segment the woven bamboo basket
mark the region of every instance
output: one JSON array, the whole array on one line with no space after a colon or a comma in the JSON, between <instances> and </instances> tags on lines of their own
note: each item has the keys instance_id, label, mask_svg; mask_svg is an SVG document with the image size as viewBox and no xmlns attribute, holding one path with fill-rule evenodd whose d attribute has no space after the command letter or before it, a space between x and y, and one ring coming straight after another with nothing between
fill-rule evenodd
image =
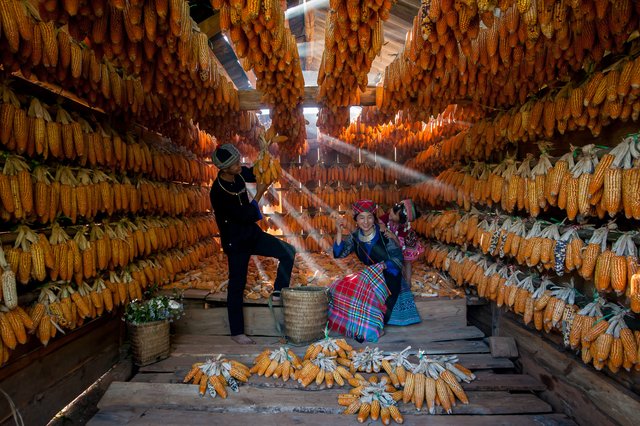
<instances>
[{"instance_id":1,"label":"woven bamboo basket","mask_svg":"<svg viewBox=\"0 0 640 426\"><path fill-rule=\"evenodd\" d=\"M155 321L155 322L139 324L128 324L129 333L134 363L139 366L147 365L168 357L170 352L169 321Z\"/></svg>"},{"instance_id":2,"label":"woven bamboo basket","mask_svg":"<svg viewBox=\"0 0 640 426\"><path fill-rule=\"evenodd\" d=\"M283 306L285 333L287 339L293 343L298 344L314 341L324 337L324 329L327 323L328 311L328 299L325 287L306 287L284 288L281 293L283 302Z\"/></svg>"}]
</instances>

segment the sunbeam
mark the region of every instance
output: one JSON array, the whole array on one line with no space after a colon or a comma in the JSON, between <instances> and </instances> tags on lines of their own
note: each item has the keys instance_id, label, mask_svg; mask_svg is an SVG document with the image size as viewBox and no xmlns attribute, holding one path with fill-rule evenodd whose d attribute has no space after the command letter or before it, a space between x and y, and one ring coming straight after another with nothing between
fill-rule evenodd
<instances>
[{"instance_id":1,"label":"sunbeam","mask_svg":"<svg viewBox=\"0 0 640 426\"><path fill-rule=\"evenodd\" d=\"M323 209L332 214L337 211L332 207L325 203L322 199L318 197L314 194L304 185L283 169L283 175L287 180L295 185L295 186L300 188L305 195L306 195L319 205Z\"/></svg>"},{"instance_id":2,"label":"sunbeam","mask_svg":"<svg viewBox=\"0 0 640 426\"><path fill-rule=\"evenodd\" d=\"M295 16L305 13L305 10L312 9L323 10L328 8L329 4L329 0L311 0L287 9L285 12L285 18L288 19Z\"/></svg>"},{"instance_id":3,"label":"sunbeam","mask_svg":"<svg viewBox=\"0 0 640 426\"><path fill-rule=\"evenodd\" d=\"M303 186L303 187L309 195L321 202L326 210L330 214L337 211L333 209L325 203ZM318 267L314 261L307 255L300 253L304 261L316 267L316 270L322 270L326 275L326 271L322 268ZM312 227L307 223L294 216L294 218L302 227L306 231L315 231L315 228ZM282 200L282 204L287 211L295 211L295 207L293 206L283 196ZM272 218L277 226L283 229L288 229L280 219L275 216ZM301 183L284 170L283 175L291 182L297 184ZM347 272L345 268L331 256L329 252L330 260L343 272ZM320 243L320 240L316 236L317 232L308 232L316 242Z\"/></svg>"},{"instance_id":4,"label":"sunbeam","mask_svg":"<svg viewBox=\"0 0 640 426\"><path fill-rule=\"evenodd\" d=\"M309 266L311 270L320 272L324 275L328 275L327 271L315 262L311 256L306 253L302 252L297 252L296 254L301 257L302 261L308 266ZM290 230L286 225L283 220L281 220L277 215L272 217L272 219L277 226L283 231L283 234L288 235L290 234Z\"/></svg>"},{"instance_id":5,"label":"sunbeam","mask_svg":"<svg viewBox=\"0 0 640 426\"><path fill-rule=\"evenodd\" d=\"M354 155L358 155L372 161L378 162L384 167L399 171L399 176L406 179L408 181L412 181L418 183L422 183L428 181L434 181L439 184L440 182L436 180L433 176L424 174L420 172L402 165L396 162L364 149L357 148L327 134L318 132L322 139L329 141L334 149L348 156Z\"/></svg>"}]
</instances>

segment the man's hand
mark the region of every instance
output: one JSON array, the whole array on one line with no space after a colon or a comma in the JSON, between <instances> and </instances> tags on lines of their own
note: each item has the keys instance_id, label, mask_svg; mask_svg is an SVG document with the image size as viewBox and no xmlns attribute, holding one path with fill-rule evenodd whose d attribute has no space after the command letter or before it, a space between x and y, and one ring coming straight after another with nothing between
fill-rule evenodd
<instances>
[{"instance_id":1,"label":"man's hand","mask_svg":"<svg viewBox=\"0 0 640 426\"><path fill-rule=\"evenodd\" d=\"M267 190L269 186L263 183L257 183L256 188L256 194L254 198L258 203L262 197Z\"/></svg>"}]
</instances>

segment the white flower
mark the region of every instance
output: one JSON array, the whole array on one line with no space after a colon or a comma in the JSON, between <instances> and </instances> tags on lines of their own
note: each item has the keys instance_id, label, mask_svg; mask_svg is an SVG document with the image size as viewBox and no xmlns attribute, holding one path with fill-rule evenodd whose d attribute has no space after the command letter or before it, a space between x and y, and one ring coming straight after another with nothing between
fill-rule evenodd
<instances>
[{"instance_id":1,"label":"white flower","mask_svg":"<svg viewBox=\"0 0 640 426\"><path fill-rule=\"evenodd\" d=\"M169 308L174 310L183 308L182 307L182 305L178 302L174 300L170 300L169 303Z\"/></svg>"}]
</instances>

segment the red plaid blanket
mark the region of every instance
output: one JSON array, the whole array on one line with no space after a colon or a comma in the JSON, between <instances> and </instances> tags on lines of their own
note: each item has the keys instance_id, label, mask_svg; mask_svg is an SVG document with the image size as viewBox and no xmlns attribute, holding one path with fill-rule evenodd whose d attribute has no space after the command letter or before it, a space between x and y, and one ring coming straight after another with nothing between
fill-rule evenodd
<instances>
[{"instance_id":1,"label":"red plaid blanket","mask_svg":"<svg viewBox=\"0 0 640 426\"><path fill-rule=\"evenodd\" d=\"M330 288L331 299L329 305L329 327L333 330L359 341L367 341L376 342L384 325L384 316L386 309L385 302L390 293L385 283L382 262L367 267L358 274L352 274L334 282Z\"/></svg>"}]
</instances>

